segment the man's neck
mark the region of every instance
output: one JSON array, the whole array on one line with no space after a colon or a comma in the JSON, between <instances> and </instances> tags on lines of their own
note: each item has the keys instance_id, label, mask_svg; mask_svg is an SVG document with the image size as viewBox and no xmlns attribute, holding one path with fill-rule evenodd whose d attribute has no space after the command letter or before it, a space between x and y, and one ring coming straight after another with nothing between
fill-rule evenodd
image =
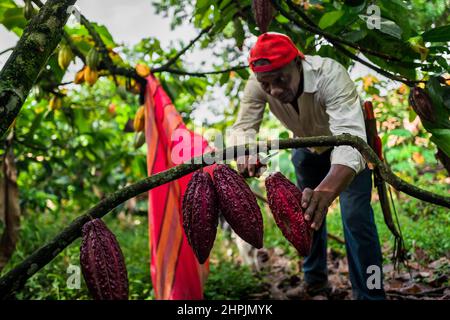
<instances>
[{"instance_id":1,"label":"man's neck","mask_svg":"<svg viewBox=\"0 0 450 320\"><path fill-rule=\"evenodd\" d=\"M304 89L303 72L303 67L300 71L300 77L299 84L298 88L297 93L294 99L290 104L293 106L297 113L299 113L298 99L301 95L302 94Z\"/></svg>"}]
</instances>

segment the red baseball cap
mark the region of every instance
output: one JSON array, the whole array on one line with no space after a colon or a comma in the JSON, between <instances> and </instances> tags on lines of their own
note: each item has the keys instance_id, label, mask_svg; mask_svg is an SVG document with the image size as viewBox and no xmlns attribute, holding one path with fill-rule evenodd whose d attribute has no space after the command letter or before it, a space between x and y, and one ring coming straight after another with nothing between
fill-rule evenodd
<instances>
[{"instance_id":1,"label":"red baseball cap","mask_svg":"<svg viewBox=\"0 0 450 320\"><path fill-rule=\"evenodd\" d=\"M304 54L299 50L288 36L278 33L272 32L268 32L260 35L258 38L256 43L250 51L249 62L250 67L253 72L269 72L280 68L291 62L294 58L299 57L303 60L305 58ZM270 64L258 66L254 66L254 62L263 59L269 60Z\"/></svg>"}]
</instances>

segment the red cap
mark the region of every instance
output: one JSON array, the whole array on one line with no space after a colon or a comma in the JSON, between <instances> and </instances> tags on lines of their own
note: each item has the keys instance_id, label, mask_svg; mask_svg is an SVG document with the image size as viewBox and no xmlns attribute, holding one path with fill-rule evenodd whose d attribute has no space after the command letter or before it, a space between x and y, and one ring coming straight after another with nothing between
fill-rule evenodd
<instances>
[{"instance_id":1,"label":"red cap","mask_svg":"<svg viewBox=\"0 0 450 320\"><path fill-rule=\"evenodd\" d=\"M280 68L291 62L294 58L299 57L303 60L305 58L304 54L299 50L288 36L278 33L271 32L269 33L264 33L258 37L257 41L253 48L250 51L249 63L250 67L253 72L269 72ZM270 64L258 66L254 66L253 63L261 59L269 60Z\"/></svg>"}]
</instances>

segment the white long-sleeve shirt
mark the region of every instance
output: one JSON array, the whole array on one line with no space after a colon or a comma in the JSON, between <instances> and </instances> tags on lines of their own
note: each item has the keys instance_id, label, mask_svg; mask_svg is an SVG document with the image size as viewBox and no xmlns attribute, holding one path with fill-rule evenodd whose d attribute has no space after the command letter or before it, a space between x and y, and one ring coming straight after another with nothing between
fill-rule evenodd
<instances>
[{"instance_id":1,"label":"white long-sleeve shirt","mask_svg":"<svg viewBox=\"0 0 450 320\"><path fill-rule=\"evenodd\" d=\"M307 55L302 61L304 85L304 91L298 99L299 113L289 104L284 104L264 91L257 80L254 74L250 76L246 84L237 119L232 128L231 139L235 139L239 136L240 140L250 128L258 132L263 118L264 110L267 102L271 111L285 127L292 131L295 137L328 136L348 133L359 137L366 141L366 133L361 101L357 93L356 88L347 71L341 64L333 59ZM365 162L358 150L350 146L335 146L331 154L331 164L339 164L351 167L357 174L365 168ZM320 147L318 148L311 148L313 152L322 153L330 147Z\"/></svg>"}]
</instances>

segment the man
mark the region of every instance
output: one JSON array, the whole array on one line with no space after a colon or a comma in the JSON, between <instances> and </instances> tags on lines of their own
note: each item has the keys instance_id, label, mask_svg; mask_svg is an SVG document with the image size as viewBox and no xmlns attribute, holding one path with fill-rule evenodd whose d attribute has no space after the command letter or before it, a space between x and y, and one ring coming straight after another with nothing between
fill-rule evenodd
<instances>
[{"instance_id":1,"label":"man","mask_svg":"<svg viewBox=\"0 0 450 320\"><path fill-rule=\"evenodd\" d=\"M255 45L250 52L249 64L253 72L246 85L237 120L233 127L233 135L242 137L251 130L258 131L262 120L266 103L268 103L271 111L280 121L298 137L339 135L345 132L367 140L361 103L353 83L344 67L332 59L305 55L298 50L290 38L284 35L275 33L265 33L259 36ZM372 274L370 266L382 267L382 256L371 204L371 174L361 154L355 149L349 146L339 146L312 149L302 148L293 150L292 160L296 170L297 184L303 191L302 206L305 211L305 219L311 221L311 226L314 230L312 252L304 261L305 290L312 295L329 290L326 255L327 237L325 218L329 206L339 196L351 282L355 299L385 299L383 288L368 289L367 280ZM238 170L243 174L257 177L254 161L246 157L239 157L238 162Z\"/></svg>"}]
</instances>

